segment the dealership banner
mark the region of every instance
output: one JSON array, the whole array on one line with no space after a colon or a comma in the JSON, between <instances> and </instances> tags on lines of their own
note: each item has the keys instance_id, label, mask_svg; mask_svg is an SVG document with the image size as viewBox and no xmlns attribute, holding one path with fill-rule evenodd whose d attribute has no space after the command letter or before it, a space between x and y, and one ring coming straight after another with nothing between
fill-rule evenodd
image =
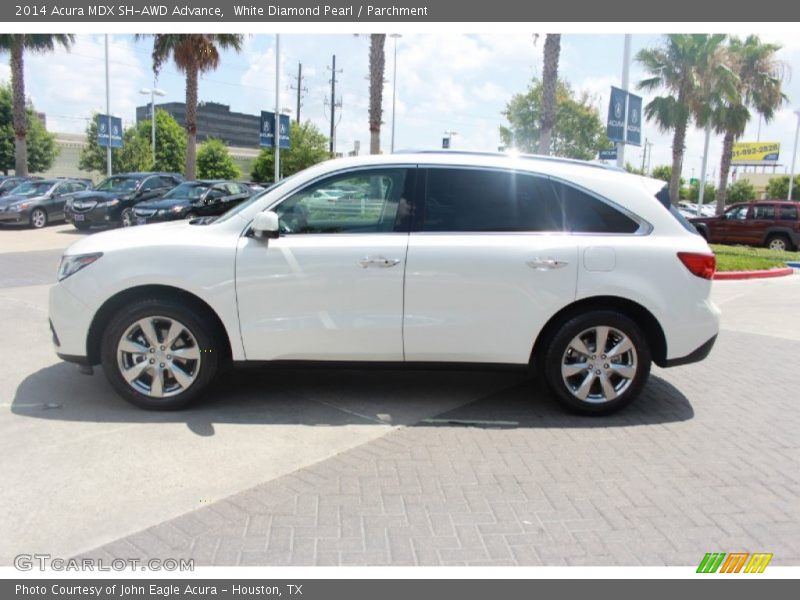
<instances>
[{"instance_id":1,"label":"dealership banner","mask_svg":"<svg viewBox=\"0 0 800 600\"><path fill-rule=\"evenodd\" d=\"M625 142L626 113L627 91L612 86L609 104L607 123L607 136L610 141L615 142Z\"/></svg>"},{"instance_id":2,"label":"dealership banner","mask_svg":"<svg viewBox=\"0 0 800 600\"><path fill-rule=\"evenodd\" d=\"M733 144L732 157L732 164L751 164L755 163L776 164L779 158L780 147L780 143L776 142L738 142Z\"/></svg>"},{"instance_id":3,"label":"dealership banner","mask_svg":"<svg viewBox=\"0 0 800 600\"><path fill-rule=\"evenodd\" d=\"M274 147L274 143L275 113L270 111L261 111L261 119L260 142L260 147ZM279 136L279 149L290 149L291 145L290 140L290 119L289 115L281 114L279 122L280 131Z\"/></svg>"},{"instance_id":4,"label":"dealership banner","mask_svg":"<svg viewBox=\"0 0 800 600\"><path fill-rule=\"evenodd\" d=\"M627 123L625 140L627 144L641 146L641 129L642 107L642 97L629 93L627 105Z\"/></svg>"},{"instance_id":5,"label":"dealership banner","mask_svg":"<svg viewBox=\"0 0 800 600\"><path fill-rule=\"evenodd\" d=\"M510 0L374 0L367 3L355 3L350 0L329 0L323 4L311 1L261 2L238 2L230 0L159 1L145 0L128 0L122 3L102 3L83 0L34 0L0 3L0 25L11 23L104 22L156 23L173 22L327 22L518 22L533 21L540 22L711 22L716 26L720 20L719 3L678 0L662 3L645 3L638 0L606 0L602 2L541 2L533 4ZM725 22L770 22L777 18L774 11L754 10L751 3L726 2L723 16ZM800 2L780 5L780 22L800 21Z\"/></svg>"},{"instance_id":6,"label":"dealership banner","mask_svg":"<svg viewBox=\"0 0 800 600\"><path fill-rule=\"evenodd\" d=\"M120 148L123 146L122 131L122 123L121 118L111 116L103 114L96 115L97 131L97 141L99 146L104 147Z\"/></svg>"}]
</instances>

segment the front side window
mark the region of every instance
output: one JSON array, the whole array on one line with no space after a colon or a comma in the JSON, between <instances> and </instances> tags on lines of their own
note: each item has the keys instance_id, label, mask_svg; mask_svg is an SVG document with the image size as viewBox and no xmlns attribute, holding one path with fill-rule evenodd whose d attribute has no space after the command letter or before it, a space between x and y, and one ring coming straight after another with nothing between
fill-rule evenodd
<instances>
[{"instance_id":1,"label":"front side window","mask_svg":"<svg viewBox=\"0 0 800 600\"><path fill-rule=\"evenodd\" d=\"M728 210L725 214L725 218L729 220L744 220L746 219L749 208L748 206L741 206Z\"/></svg>"},{"instance_id":2,"label":"front side window","mask_svg":"<svg viewBox=\"0 0 800 600\"><path fill-rule=\"evenodd\" d=\"M408 168L386 168L360 170L330 177L304 188L280 203L274 210L278 215L282 232L293 234L324 233L363 233L399 231L404 229L410 205L410 179Z\"/></svg>"}]
</instances>

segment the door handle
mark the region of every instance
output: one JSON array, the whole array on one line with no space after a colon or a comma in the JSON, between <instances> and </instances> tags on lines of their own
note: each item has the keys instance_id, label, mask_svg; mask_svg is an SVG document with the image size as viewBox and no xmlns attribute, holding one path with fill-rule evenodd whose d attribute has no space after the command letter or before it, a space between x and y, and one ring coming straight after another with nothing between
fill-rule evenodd
<instances>
[{"instance_id":1,"label":"door handle","mask_svg":"<svg viewBox=\"0 0 800 600\"><path fill-rule=\"evenodd\" d=\"M362 268L374 267L379 268L387 268L395 266L400 263L400 259L392 258L388 259L384 257L381 256L377 257L366 257L356 262Z\"/></svg>"},{"instance_id":2,"label":"door handle","mask_svg":"<svg viewBox=\"0 0 800 600\"><path fill-rule=\"evenodd\" d=\"M568 261L563 261L550 258L538 258L525 262L528 266L536 270L542 271L559 269L568 265Z\"/></svg>"}]
</instances>

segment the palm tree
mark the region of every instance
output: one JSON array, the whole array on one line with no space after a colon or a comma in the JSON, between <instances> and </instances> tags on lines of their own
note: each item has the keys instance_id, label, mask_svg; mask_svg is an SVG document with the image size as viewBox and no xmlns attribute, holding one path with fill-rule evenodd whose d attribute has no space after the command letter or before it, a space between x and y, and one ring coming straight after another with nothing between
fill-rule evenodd
<instances>
[{"instance_id":1,"label":"palm tree","mask_svg":"<svg viewBox=\"0 0 800 600\"><path fill-rule=\"evenodd\" d=\"M558 78L558 70L561 34L546 34L544 49L544 57L542 77L543 92L542 101L542 109L541 130L538 148L539 154L547 155L551 154L551 146L552 132L555 125L556 115L556 94Z\"/></svg>"},{"instance_id":2,"label":"palm tree","mask_svg":"<svg viewBox=\"0 0 800 600\"><path fill-rule=\"evenodd\" d=\"M751 117L750 108L754 109L767 123L773 118L775 113L786 98L782 91L782 84L785 65L774 57L780 48L778 44L762 43L758 36L750 35L743 41L738 38L732 38L729 44L728 53L731 69L737 76L737 86L730 100L719 108L713 116L714 126L718 132L724 134L720 171L720 180L716 198L718 215L724 210L727 193L727 185L732 156L733 143L742 135Z\"/></svg>"},{"instance_id":3,"label":"palm tree","mask_svg":"<svg viewBox=\"0 0 800 600\"><path fill-rule=\"evenodd\" d=\"M52 52L58 44L68 50L74 42L75 36L71 34L0 34L0 51L8 51L10 55L11 78L13 99L13 125L15 133L15 174L23 176L28 175L27 158L27 115L25 93L24 70L24 50L35 52Z\"/></svg>"},{"instance_id":4,"label":"palm tree","mask_svg":"<svg viewBox=\"0 0 800 600\"><path fill-rule=\"evenodd\" d=\"M369 66L369 110L370 154L380 154L380 133L382 121L382 104L385 64L385 34L370 34Z\"/></svg>"},{"instance_id":5,"label":"palm tree","mask_svg":"<svg viewBox=\"0 0 800 600\"><path fill-rule=\"evenodd\" d=\"M647 91L664 90L666 94L655 98L645 106L645 115L650 120L654 120L662 131L674 131L672 147L672 172L669 186L671 203L678 204L681 172L687 128L706 90L702 76L714 60L727 36L723 34L670 34L665 37L665 44L661 47L641 50L635 58L651 76L638 83L638 88Z\"/></svg>"},{"instance_id":6,"label":"palm tree","mask_svg":"<svg viewBox=\"0 0 800 600\"><path fill-rule=\"evenodd\" d=\"M187 145L186 150L186 179L196 179L196 148L198 89L198 79L201 74L214 70L218 67L220 59L220 50L234 49L237 53L241 50L244 36L240 34L154 34L152 57L154 70L157 75L164 63L172 59L179 71L186 75L186 124ZM137 34L137 39L145 34Z\"/></svg>"}]
</instances>

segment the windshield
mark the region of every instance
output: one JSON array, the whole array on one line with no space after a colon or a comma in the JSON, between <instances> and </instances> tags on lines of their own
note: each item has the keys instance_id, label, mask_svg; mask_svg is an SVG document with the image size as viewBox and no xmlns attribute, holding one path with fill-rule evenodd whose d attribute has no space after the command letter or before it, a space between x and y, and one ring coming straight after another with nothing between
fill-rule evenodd
<instances>
[{"instance_id":1,"label":"windshield","mask_svg":"<svg viewBox=\"0 0 800 600\"><path fill-rule=\"evenodd\" d=\"M204 184L187 182L189 183L183 183L174 188L166 194L164 196L165 199L176 198L199 199L209 188L209 186Z\"/></svg>"},{"instance_id":2,"label":"windshield","mask_svg":"<svg viewBox=\"0 0 800 600\"><path fill-rule=\"evenodd\" d=\"M16 187L20 184L19 180L11 179L0 182L0 191L5 190L10 190Z\"/></svg>"},{"instance_id":3,"label":"windshield","mask_svg":"<svg viewBox=\"0 0 800 600\"><path fill-rule=\"evenodd\" d=\"M111 192L130 192L135 191L139 183L138 179L127 177L112 177L105 180L94 189L98 191Z\"/></svg>"},{"instance_id":4,"label":"windshield","mask_svg":"<svg viewBox=\"0 0 800 600\"><path fill-rule=\"evenodd\" d=\"M245 209L268 193L282 186L296 177L299 174L294 174L278 182L268 186L263 190L252 196L226 212L218 218L215 222L222 222L231 218L231 217Z\"/></svg>"},{"instance_id":5,"label":"windshield","mask_svg":"<svg viewBox=\"0 0 800 600\"><path fill-rule=\"evenodd\" d=\"M27 196L36 196L45 194L54 184L51 182L26 182L13 189L11 192L12 195Z\"/></svg>"}]
</instances>

